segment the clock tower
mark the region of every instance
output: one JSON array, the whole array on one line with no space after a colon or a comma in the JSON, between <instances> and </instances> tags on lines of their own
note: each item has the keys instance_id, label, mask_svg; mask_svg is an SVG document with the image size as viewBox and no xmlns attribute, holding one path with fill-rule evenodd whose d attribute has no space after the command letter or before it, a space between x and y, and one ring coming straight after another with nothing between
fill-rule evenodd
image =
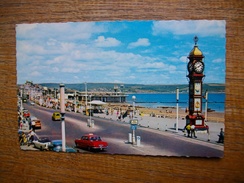
<instances>
[{"instance_id":1,"label":"clock tower","mask_svg":"<svg viewBox=\"0 0 244 183\"><path fill-rule=\"evenodd\" d=\"M189 109L189 113L186 117L186 124L195 125L196 130L205 128L204 124L204 120L205 120L204 116L202 113L202 89L203 79L205 76L203 72L204 72L204 63L203 61L204 57L197 44L198 40L198 36L195 36L194 39L195 44L194 47L189 54L188 58L189 60L187 65L188 73L187 78L188 76L189 82Z\"/></svg>"}]
</instances>

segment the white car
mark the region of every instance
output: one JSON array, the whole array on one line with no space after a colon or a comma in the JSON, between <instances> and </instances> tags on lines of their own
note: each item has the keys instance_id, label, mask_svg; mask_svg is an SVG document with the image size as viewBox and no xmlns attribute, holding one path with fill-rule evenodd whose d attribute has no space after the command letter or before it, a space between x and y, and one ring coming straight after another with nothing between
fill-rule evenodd
<instances>
[{"instance_id":1,"label":"white car","mask_svg":"<svg viewBox=\"0 0 244 183\"><path fill-rule=\"evenodd\" d=\"M34 147L38 148L42 151L43 150L48 150L48 147L51 143L50 139L47 137L41 137L37 140L35 140L33 141Z\"/></svg>"}]
</instances>

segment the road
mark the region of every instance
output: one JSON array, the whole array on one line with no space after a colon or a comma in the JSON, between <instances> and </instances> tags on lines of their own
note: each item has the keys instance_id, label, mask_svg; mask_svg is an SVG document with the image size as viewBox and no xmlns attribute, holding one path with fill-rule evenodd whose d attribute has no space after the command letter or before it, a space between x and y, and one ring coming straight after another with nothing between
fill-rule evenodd
<instances>
[{"instance_id":1,"label":"road","mask_svg":"<svg viewBox=\"0 0 244 183\"><path fill-rule=\"evenodd\" d=\"M153 129L137 126L136 135L141 137L141 143L139 146L128 143L128 134L131 133L130 125L127 123L96 117L92 117L95 122L94 128L87 127L87 120L89 117L79 113L69 112L65 112L65 122L66 144L73 147L75 138L80 138L83 134L92 133L99 135L103 140L108 142L109 148L105 151L99 153L118 154L150 155L155 156L178 156L217 157L223 157L223 146L206 142L184 137L171 132L160 131ZM61 121L52 121L51 116L55 110L38 106L39 105L32 106L29 104L24 104L24 108L29 110L32 116L35 116L41 120L42 124L42 129L36 130L37 136L47 136L51 139L61 139Z\"/></svg>"}]
</instances>

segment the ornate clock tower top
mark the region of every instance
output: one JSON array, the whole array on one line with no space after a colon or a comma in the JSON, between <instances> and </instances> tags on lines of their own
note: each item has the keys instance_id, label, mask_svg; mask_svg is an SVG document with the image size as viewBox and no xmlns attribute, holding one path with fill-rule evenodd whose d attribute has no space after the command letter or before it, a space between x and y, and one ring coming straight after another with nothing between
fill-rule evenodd
<instances>
[{"instance_id":1,"label":"ornate clock tower top","mask_svg":"<svg viewBox=\"0 0 244 183\"><path fill-rule=\"evenodd\" d=\"M196 35L193 40L194 40L195 44L194 48L193 48L189 54L189 58L188 56L189 59L193 57L197 57L204 58L204 57L201 51L198 47L197 45L198 39L198 38Z\"/></svg>"},{"instance_id":2,"label":"ornate clock tower top","mask_svg":"<svg viewBox=\"0 0 244 183\"><path fill-rule=\"evenodd\" d=\"M187 76L191 76L195 74L203 74L204 69L204 65L203 60L204 57L201 51L198 47L197 43L198 41L198 37L196 36L195 35L194 40L195 44L194 47L189 54L188 58L189 60L187 67L188 69L189 75Z\"/></svg>"}]
</instances>

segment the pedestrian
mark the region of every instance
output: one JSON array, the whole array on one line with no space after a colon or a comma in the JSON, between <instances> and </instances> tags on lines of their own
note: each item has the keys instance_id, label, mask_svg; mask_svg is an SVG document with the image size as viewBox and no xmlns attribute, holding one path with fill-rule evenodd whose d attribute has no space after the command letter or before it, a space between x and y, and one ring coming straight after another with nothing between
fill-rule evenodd
<instances>
[{"instance_id":1,"label":"pedestrian","mask_svg":"<svg viewBox=\"0 0 244 183\"><path fill-rule=\"evenodd\" d=\"M220 132L219 136L218 134L219 138L217 142L218 143L224 143L224 133L223 128L220 129Z\"/></svg>"},{"instance_id":2,"label":"pedestrian","mask_svg":"<svg viewBox=\"0 0 244 183\"><path fill-rule=\"evenodd\" d=\"M32 124L31 118L29 116L27 119L29 126L29 130L31 130Z\"/></svg>"},{"instance_id":3,"label":"pedestrian","mask_svg":"<svg viewBox=\"0 0 244 183\"><path fill-rule=\"evenodd\" d=\"M34 119L31 123L32 129L35 133L35 123Z\"/></svg>"},{"instance_id":4,"label":"pedestrian","mask_svg":"<svg viewBox=\"0 0 244 183\"><path fill-rule=\"evenodd\" d=\"M197 137L195 133L195 125L193 125L195 124L191 125L191 139L193 135L195 139L196 137L197 139Z\"/></svg>"},{"instance_id":5,"label":"pedestrian","mask_svg":"<svg viewBox=\"0 0 244 183\"><path fill-rule=\"evenodd\" d=\"M189 124L186 125L187 137L190 137L191 127L191 125Z\"/></svg>"},{"instance_id":6,"label":"pedestrian","mask_svg":"<svg viewBox=\"0 0 244 183\"><path fill-rule=\"evenodd\" d=\"M38 139L38 137L34 131L32 130L30 130L28 134L28 143L29 141L28 146L32 143L33 143L35 135Z\"/></svg>"},{"instance_id":7,"label":"pedestrian","mask_svg":"<svg viewBox=\"0 0 244 183\"><path fill-rule=\"evenodd\" d=\"M20 138L20 145L23 145L27 143L27 139L25 133L23 131Z\"/></svg>"}]
</instances>

